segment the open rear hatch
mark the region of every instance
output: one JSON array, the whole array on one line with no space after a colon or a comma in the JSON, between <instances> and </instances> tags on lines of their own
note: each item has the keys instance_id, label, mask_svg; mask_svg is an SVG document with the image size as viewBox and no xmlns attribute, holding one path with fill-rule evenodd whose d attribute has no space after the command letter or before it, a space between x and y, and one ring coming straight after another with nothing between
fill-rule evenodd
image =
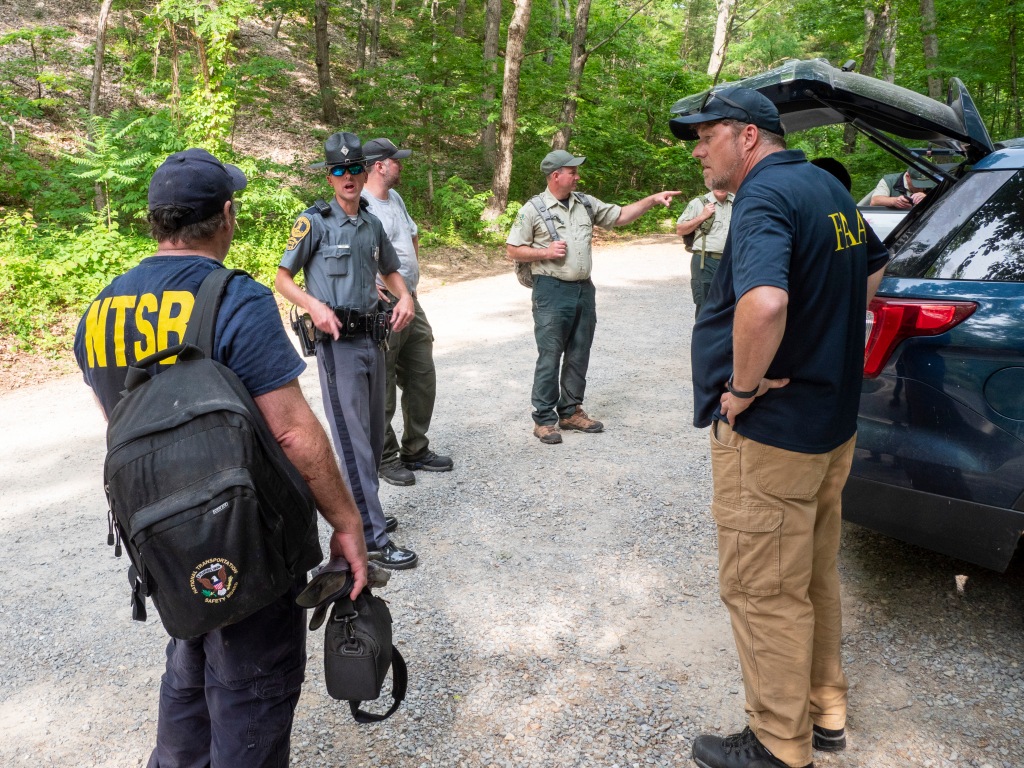
<instances>
[{"instance_id":1,"label":"open rear hatch","mask_svg":"<svg viewBox=\"0 0 1024 768\"><path fill-rule=\"evenodd\" d=\"M819 126L850 123L910 165L917 165L909 149L887 138L884 133L957 150L972 164L994 151L993 144L974 103L962 82L956 78L950 79L947 103L943 104L929 97L887 82L834 67L822 58L804 61L791 60L768 72L716 86L714 90L741 86L759 91L776 105L787 134ZM680 99L670 111L677 116L698 112L709 91L705 91ZM926 165L922 170L940 182L947 174ZM673 120L670 125L676 137L683 138Z\"/></svg>"}]
</instances>

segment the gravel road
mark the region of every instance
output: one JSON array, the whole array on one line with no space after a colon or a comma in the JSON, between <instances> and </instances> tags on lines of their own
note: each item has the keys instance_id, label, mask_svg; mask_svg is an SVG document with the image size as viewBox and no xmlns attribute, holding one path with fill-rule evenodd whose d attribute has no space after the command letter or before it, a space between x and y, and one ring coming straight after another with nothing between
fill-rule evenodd
<instances>
[{"instance_id":1,"label":"gravel road","mask_svg":"<svg viewBox=\"0 0 1024 768\"><path fill-rule=\"evenodd\" d=\"M296 715L292 755L297 767L544 766L688 766L692 738L709 729L728 733L743 726L741 682L725 609L718 603L714 530L709 513L710 471L705 432L690 427L689 342L692 312L684 258L676 237L600 247L596 257L599 317L586 409L607 426L603 435L566 434L562 446L545 446L532 437L528 406L534 356L529 294L508 274L435 288L420 298L435 329L439 388L431 446L456 458L452 474L419 474L413 488L383 487L384 507L402 520L396 540L417 550L422 563L415 571L399 572L380 594L391 602L397 640L410 665L410 694L401 712L383 725L355 726L345 707L328 698L322 678L322 632L311 634L308 680ZM154 740L157 692L166 637L158 621L131 622L124 563L108 549L101 478L105 427L84 385L72 377L0 396L0 525L4 540L0 574L8 586L0 597L0 766L143 766ZM841 560L845 606L845 656L852 687L848 751L835 756L818 755L817 765L882 768L966 766L1005 768L1024 766L1023 566L1000 576L846 525ZM310 368L301 383L319 411L316 373Z\"/></svg>"}]
</instances>

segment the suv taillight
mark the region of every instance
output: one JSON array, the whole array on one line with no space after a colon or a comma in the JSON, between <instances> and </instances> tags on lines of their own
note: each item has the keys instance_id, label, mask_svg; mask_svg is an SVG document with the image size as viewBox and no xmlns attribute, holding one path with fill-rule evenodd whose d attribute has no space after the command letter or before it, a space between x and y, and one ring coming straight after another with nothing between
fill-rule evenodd
<instances>
[{"instance_id":1,"label":"suv taillight","mask_svg":"<svg viewBox=\"0 0 1024 768\"><path fill-rule=\"evenodd\" d=\"M933 336L942 334L952 328L971 315L978 308L974 302L913 300L875 297L868 308L867 329L864 363L864 378L872 378L879 375L895 348L906 338L917 336Z\"/></svg>"}]
</instances>

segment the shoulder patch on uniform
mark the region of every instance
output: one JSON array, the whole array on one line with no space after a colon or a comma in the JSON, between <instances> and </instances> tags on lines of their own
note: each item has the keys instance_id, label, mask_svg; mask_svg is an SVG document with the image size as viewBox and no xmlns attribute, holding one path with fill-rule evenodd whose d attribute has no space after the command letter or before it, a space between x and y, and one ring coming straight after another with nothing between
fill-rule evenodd
<instances>
[{"instance_id":1,"label":"shoulder patch on uniform","mask_svg":"<svg viewBox=\"0 0 1024 768\"><path fill-rule=\"evenodd\" d=\"M299 217L293 226L288 240L286 244L286 250L294 250L302 239L307 235L311 228L310 220L304 215Z\"/></svg>"}]
</instances>

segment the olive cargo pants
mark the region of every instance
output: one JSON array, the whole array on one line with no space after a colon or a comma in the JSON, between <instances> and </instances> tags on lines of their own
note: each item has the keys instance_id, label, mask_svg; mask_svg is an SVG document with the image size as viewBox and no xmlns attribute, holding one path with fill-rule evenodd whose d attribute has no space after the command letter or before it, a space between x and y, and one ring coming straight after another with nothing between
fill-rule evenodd
<instances>
[{"instance_id":1,"label":"olive cargo pants","mask_svg":"<svg viewBox=\"0 0 1024 768\"><path fill-rule=\"evenodd\" d=\"M432 353L434 340L432 329L418 300L414 298L415 314L410 324L400 332L391 332L386 353L386 381L385 436L381 464L397 460L414 461L427 455L429 443L428 434L436 397L436 373ZM391 423L397 407L397 388L402 389L401 400L403 424L401 446Z\"/></svg>"},{"instance_id":2,"label":"olive cargo pants","mask_svg":"<svg viewBox=\"0 0 1024 768\"><path fill-rule=\"evenodd\" d=\"M738 435L725 421L715 421L710 434L714 493L711 510L718 530L720 595L729 612L744 680L748 724L765 747L789 766L805 766L812 762L812 723L831 729L845 728L848 686L841 664L841 609L837 560L841 528L841 493L851 467L855 438L825 454L802 454L765 445Z\"/></svg>"}]
</instances>

